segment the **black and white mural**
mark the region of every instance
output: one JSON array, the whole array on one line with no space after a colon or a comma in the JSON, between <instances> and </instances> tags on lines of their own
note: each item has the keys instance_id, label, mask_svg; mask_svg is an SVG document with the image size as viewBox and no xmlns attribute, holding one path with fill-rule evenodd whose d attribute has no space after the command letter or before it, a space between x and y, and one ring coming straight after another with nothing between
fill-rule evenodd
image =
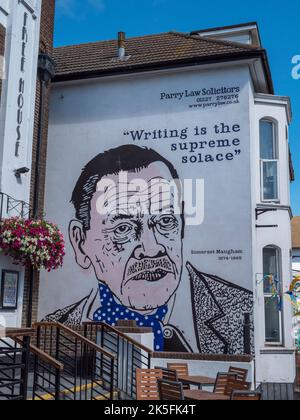
<instances>
[{"instance_id":1,"label":"black and white mural","mask_svg":"<svg viewBox=\"0 0 300 420\"><path fill-rule=\"evenodd\" d=\"M243 354L245 342L244 329L245 319L253 320L253 301L251 259L250 179L247 155L250 149L247 116L248 86L244 84L246 75L237 71L235 75L227 74L226 86L219 82L219 74L203 74L203 82L208 88L192 89L199 81L195 74L152 77L128 81L103 82L54 88L50 132L46 200L47 216L62 226L68 242L65 266L53 281L46 273L41 282L40 319L58 321L73 326L88 320L116 325L122 320L135 321L139 327L152 327L154 338L154 351L194 352L220 354ZM171 89L181 84L191 86L179 92ZM83 101L78 108L74 106L75 99Z\"/></svg>"}]
</instances>

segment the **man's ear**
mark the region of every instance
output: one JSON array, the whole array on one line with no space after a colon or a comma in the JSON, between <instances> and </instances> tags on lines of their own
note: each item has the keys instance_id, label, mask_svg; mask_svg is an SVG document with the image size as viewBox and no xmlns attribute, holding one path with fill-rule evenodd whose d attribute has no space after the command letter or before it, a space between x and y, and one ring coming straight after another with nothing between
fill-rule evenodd
<instances>
[{"instance_id":1,"label":"man's ear","mask_svg":"<svg viewBox=\"0 0 300 420\"><path fill-rule=\"evenodd\" d=\"M69 227L69 238L75 253L75 258L78 265L85 270L87 270L91 267L92 263L89 257L85 253L84 249L84 245L86 241L86 235L85 235L82 223L76 220L71 220Z\"/></svg>"}]
</instances>

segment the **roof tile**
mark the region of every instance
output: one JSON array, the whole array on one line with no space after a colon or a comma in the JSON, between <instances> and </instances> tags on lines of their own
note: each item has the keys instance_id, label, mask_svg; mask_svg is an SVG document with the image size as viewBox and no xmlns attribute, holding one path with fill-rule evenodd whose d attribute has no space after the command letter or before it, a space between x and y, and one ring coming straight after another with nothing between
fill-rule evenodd
<instances>
[{"instance_id":1,"label":"roof tile","mask_svg":"<svg viewBox=\"0 0 300 420\"><path fill-rule=\"evenodd\" d=\"M57 77L64 77L74 75L79 76L91 72L106 72L120 70L131 69L136 66L151 65L158 65L161 63L166 63L199 58L206 58L222 56L231 56L251 50L258 51L263 51L260 47L256 47L225 41L214 40L205 38L194 35L190 35L174 32L160 34L126 39L126 48L127 60L118 60L117 48L118 44L117 40L96 42L97 43L82 44L56 48L54 51L54 59L57 65L56 73Z\"/></svg>"}]
</instances>

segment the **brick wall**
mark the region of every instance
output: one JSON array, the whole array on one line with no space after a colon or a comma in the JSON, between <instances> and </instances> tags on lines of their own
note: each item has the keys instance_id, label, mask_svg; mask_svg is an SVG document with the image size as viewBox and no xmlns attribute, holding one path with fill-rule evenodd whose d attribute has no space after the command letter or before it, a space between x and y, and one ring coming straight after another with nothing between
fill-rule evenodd
<instances>
[{"instance_id":1,"label":"brick wall","mask_svg":"<svg viewBox=\"0 0 300 420\"><path fill-rule=\"evenodd\" d=\"M6 30L1 24L0 26L0 56L4 56L5 48ZM2 81L0 77L0 104L1 102L1 97L2 85Z\"/></svg>"},{"instance_id":2,"label":"brick wall","mask_svg":"<svg viewBox=\"0 0 300 420\"><path fill-rule=\"evenodd\" d=\"M55 15L55 0L43 0L42 3L41 28L40 39L40 53L46 53L51 56L53 51L54 13ZM40 154L40 160L39 195L39 208L40 216L42 216L44 212L44 196L46 165L47 147L48 129L49 107L49 97L51 85L49 85L46 96L44 115L43 142ZM36 91L35 118L32 155L31 185L30 202L33 206L33 202L35 179L36 155L36 150L38 138L40 111L40 98L41 90L40 81L38 78ZM23 326L26 326L29 291L29 272L26 271L25 276L25 280L23 302ZM33 312L33 323L37 320L39 285L39 274L35 272L34 277Z\"/></svg>"}]
</instances>

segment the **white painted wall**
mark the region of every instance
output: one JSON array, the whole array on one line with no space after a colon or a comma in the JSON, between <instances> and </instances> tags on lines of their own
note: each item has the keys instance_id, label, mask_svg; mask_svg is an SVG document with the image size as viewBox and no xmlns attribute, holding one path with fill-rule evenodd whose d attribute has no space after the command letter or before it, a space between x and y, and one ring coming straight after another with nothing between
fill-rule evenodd
<instances>
[{"instance_id":1,"label":"white painted wall","mask_svg":"<svg viewBox=\"0 0 300 420\"><path fill-rule=\"evenodd\" d=\"M6 78L3 83L2 92L0 116L0 191L12 196L19 200L29 201L30 179L30 174L23 176L21 181L18 182L13 171L21 167L26 167L31 168L33 131L36 87L40 21L40 12L41 2L36 0L26 1L35 11L33 15L29 11L22 2L11 1L6 26L6 48L5 52L6 72ZM21 133L19 156L15 156L15 145L18 137L17 130L18 123L17 120L20 77L24 79L25 85L23 97L24 102L22 107L23 115L22 124L20 124L20 135ZM22 33L25 13L27 13L27 31L28 37L25 50L25 60L24 71L21 70L22 46Z\"/></svg>"},{"instance_id":2,"label":"white painted wall","mask_svg":"<svg viewBox=\"0 0 300 420\"><path fill-rule=\"evenodd\" d=\"M262 278L263 268L263 248L270 245L274 245L281 249L282 259L283 294L288 291L292 279L291 264L291 223L290 214L287 208L290 206L290 190L288 140L286 134L286 129L290 123L289 98L275 97L260 95L253 99L254 105L251 112L252 142L253 203L253 215L257 206L265 203L261 202L261 191L259 135L259 123L260 119L268 117L278 122L279 168L280 202L269 204L278 206L278 210L260 216L258 220L253 220L253 254L255 302L255 319L256 329L255 333L257 378L257 382L284 382L293 383L295 378L295 365L293 327L292 321L293 317L292 307L288 297L284 295L282 316L283 320L283 346L273 348L265 344L265 323L264 298ZM255 224L262 225L278 225L278 228L255 228Z\"/></svg>"},{"instance_id":3,"label":"white painted wall","mask_svg":"<svg viewBox=\"0 0 300 420\"><path fill-rule=\"evenodd\" d=\"M174 155L175 166L179 167L181 177L204 176L206 184L206 203L205 222L197 234L195 228L187 230L184 260L191 260L194 265L207 273L212 273L254 291L255 305L255 331L256 371L257 381L293 382L294 366L292 357L293 341L291 330L291 305L287 299L284 303L284 347L276 350L276 357L270 357L270 348L265 351L264 326L264 310L262 286L255 281L262 272L262 248L273 243L282 249L282 267L285 291L291 278L290 251L291 247L290 220L288 211L284 208L275 213L266 214L259 219L259 224L279 224L277 229L256 229L255 208L260 204L259 119L268 116L278 120L280 144L280 206L290 206L288 170L288 147L285 133L288 122L286 99L268 96L254 98L248 69L241 66L230 69L203 71L196 69L178 73L174 72L130 77L105 79L85 82L55 85L52 92L46 189L46 208L47 216L58 223L68 239L68 226L74 211L69 202L74 184L82 167L98 153L111 147L122 144L122 132L126 129L189 126L197 123L207 125L220 120L240 123L243 127L243 171L237 166L233 169L229 167L218 173L215 167L199 167L196 174L193 167L180 167L180 160ZM49 276L45 273L41 280L39 316L43 317L49 313L78 301L95 287L94 273L81 270L75 265L73 251L67 240L65 265L63 269ZM177 92L186 87L225 85L236 82L242 86L242 95L239 107L225 106L220 114L217 110L186 110L187 101L160 104L158 98L161 91ZM190 249L215 248L220 247L240 247L244 249L244 261L233 266L208 257L191 256ZM178 310L171 315L175 325L182 325L182 330L189 335L192 317L191 307L187 302L191 291L184 281L181 288ZM193 372L212 374L225 369L226 365L195 362L191 368ZM157 148L164 155L171 157L168 145L148 142L147 146ZM279 353L281 366L286 366L285 376L277 366ZM220 173L222 173L222 189L220 190Z\"/></svg>"},{"instance_id":4,"label":"white painted wall","mask_svg":"<svg viewBox=\"0 0 300 420\"><path fill-rule=\"evenodd\" d=\"M188 127L190 131L196 125L208 127L208 133L202 140L240 137L242 154L231 162L204 164L182 164L181 158L190 152L175 153L170 150L171 143L198 141L190 134L186 140L136 142L137 145L151 147L169 159L179 171L181 179L205 178L205 220L202 226L187 226L184 244L184 265L188 260L201 271L218 276L248 290L252 289L251 216L249 141L250 130L249 123L249 71L247 66L240 65L224 69L171 71L145 75L102 79L80 83L58 84L53 86L51 101L46 189L46 217L58 223L66 238L66 255L63 269L51 275L43 274L41 280L39 318L80 300L97 286L94 272L81 270L74 262L74 253L68 238L69 221L74 217L74 210L70 202L71 194L82 168L100 152L125 144L133 144L132 140L122 134L127 130L165 128L180 129ZM236 86L240 87L239 103L232 103L204 109L189 107L197 103L195 97L161 101L161 94L191 90L216 88ZM190 302L190 287L186 270L184 268L183 280L178 294L177 307L172 314L172 322L181 327L195 349L192 308ZM191 251L226 249L242 249L243 260L221 260L215 255L194 255ZM241 132L236 135L217 135L213 133L213 126L222 122L232 125L240 124ZM184 304L184 319L181 311Z\"/></svg>"},{"instance_id":5,"label":"white painted wall","mask_svg":"<svg viewBox=\"0 0 300 420\"><path fill-rule=\"evenodd\" d=\"M17 180L14 174L14 170L23 167L31 168L34 117L39 39L41 0L28 0L24 3L14 0L0 0L0 4L6 13L0 10L0 22L6 29L6 47L5 52L6 78L3 82L0 113L0 192L8 194L17 200L29 202L30 184L30 173ZM20 283L18 307L17 311L0 311L0 323L4 323L10 327L17 327L21 325L24 278L24 268L13 265L10 258L0 255L0 276L2 270L20 271ZM23 119L20 128L21 138L19 158L15 156L15 144L17 140L17 121L19 84L20 78L24 78L25 86L24 94ZM28 37L25 50L25 62L24 71L21 71L22 43L22 34L25 13L28 13L27 24L27 31ZM17 214L7 214L3 212L2 217L14 216ZM31 9L26 8L26 3Z\"/></svg>"}]
</instances>

